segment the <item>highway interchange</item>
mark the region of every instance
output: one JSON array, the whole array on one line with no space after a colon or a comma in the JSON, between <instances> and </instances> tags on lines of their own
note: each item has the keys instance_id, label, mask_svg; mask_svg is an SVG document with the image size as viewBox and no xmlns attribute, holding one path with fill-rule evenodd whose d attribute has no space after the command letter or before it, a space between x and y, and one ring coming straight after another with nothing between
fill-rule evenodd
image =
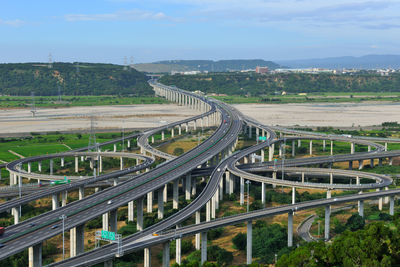
<instances>
[{"instance_id":1,"label":"highway interchange","mask_svg":"<svg viewBox=\"0 0 400 267\"><path fill-rule=\"evenodd\" d=\"M64 191L71 187L77 188L81 186L122 176L149 167L153 162L152 158L156 156L166 159L165 163L107 189L41 215L8 227L5 235L0 240L5 246L0 249L0 260L25 249L36 245L52 237L61 233L61 228L50 229L54 225L60 225L60 215L66 214L65 229L71 229L80 225L107 212L112 212L131 201L142 201L148 193L163 190L164 185L190 173L200 172L209 177L206 187L190 204L156 224L123 239L123 246L125 253L146 248L180 237L200 233L210 229L279 214L316 207L398 195L399 189L353 195L334 199L326 199L260 210L229 217L212 220L208 218L206 223L191 225L169 232L167 231L184 221L206 206L208 213L215 209L215 203L222 194L221 184L226 173L258 182L293 187L335 189L348 189L346 190L381 188L389 186L392 181L389 177L376 174L327 169L326 173L334 173L338 175L351 176L376 180L370 184L327 184L275 179L257 175L253 172L270 172L273 166L273 162L264 162L238 165L240 160L267 147L287 141L298 140L300 137L287 137L278 140L273 129L247 118L227 105L177 88L164 86L151 81L151 85L179 95L180 99L196 99L202 102L201 115L168 125L162 126L131 137L138 137L138 144L144 154L152 155L141 159L145 161L140 165L76 182L69 185L64 185L45 190L6 202L0 205L0 212L55 193ZM153 148L149 143L151 136L162 131L194 121L207 117L208 123L212 114L218 114L217 119L218 127L211 136L197 147L177 158ZM284 165L288 172L324 173L324 169L298 168L288 168L292 166L303 166L344 161L370 160L376 158L392 158L400 155L400 151L384 151L383 147L369 140L356 139L337 136L308 136L301 139L350 141L361 145L374 147L372 151L360 153L285 160ZM107 261L115 257L116 245L107 245L54 264L58 266L83 266ZM243 127L257 127L269 136L266 141L237 152L233 153L235 145ZM59 155L48 155L20 160L7 165L8 169L19 174L29 175L16 167L25 162L42 160L46 158L73 155L74 151ZM207 163L213 163L210 167L204 168ZM106 143L122 142L114 140ZM158 236L152 236L156 232L161 234ZM281 171L278 167L273 171ZM280 128L280 132L286 131Z\"/></svg>"}]
</instances>

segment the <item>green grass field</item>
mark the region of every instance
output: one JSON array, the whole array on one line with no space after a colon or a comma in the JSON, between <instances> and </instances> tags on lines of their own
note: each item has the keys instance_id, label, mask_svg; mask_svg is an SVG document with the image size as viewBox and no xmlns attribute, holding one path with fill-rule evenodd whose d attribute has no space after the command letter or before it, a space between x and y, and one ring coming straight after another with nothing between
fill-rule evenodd
<instances>
[{"instance_id":1,"label":"green grass field","mask_svg":"<svg viewBox=\"0 0 400 267\"><path fill-rule=\"evenodd\" d=\"M35 96L35 107L59 107L82 106L90 106L113 105L121 105L144 104L162 104L169 102L163 98L156 97L152 96L146 97L130 97L108 96L62 96L60 103L58 97L59 96ZM29 96L0 96L0 108L26 108L31 107L32 103L32 98Z\"/></svg>"}]
</instances>

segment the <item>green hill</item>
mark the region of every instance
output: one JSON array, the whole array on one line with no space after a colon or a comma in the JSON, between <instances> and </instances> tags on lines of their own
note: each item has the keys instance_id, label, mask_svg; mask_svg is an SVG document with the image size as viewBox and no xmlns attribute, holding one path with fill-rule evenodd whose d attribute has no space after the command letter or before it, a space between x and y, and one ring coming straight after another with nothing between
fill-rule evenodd
<instances>
[{"instance_id":1,"label":"green hill","mask_svg":"<svg viewBox=\"0 0 400 267\"><path fill-rule=\"evenodd\" d=\"M254 69L258 66L265 66L271 69L275 69L281 67L281 66L271 61L267 61L259 59L253 59L249 60L221 60L217 61L207 60L176 60L160 61L152 63L140 64L136 64L135 68L140 71L158 73L163 73L175 71L198 71L219 72L234 71L241 70Z\"/></svg>"},{"instance_id":2,"label":"green hill","mask_svg":"<svg viewBox=\"0 0 400 267\"><path fill-rule=\"evenodd\" d=\"M200 90L206 93L214 93L232 95L250 95L255 96L268 95L272 95L276 92L286 91L288 93L312 93L335 92L400 92L400 74L393 74L389 76L381 76L376 74L338 75L321 73L319 74L281 73L266 75L261 75L254 73L216 73L212 74L184 75L167 75L162 77L160 81L165 84L172 85L192 91Z\"/></svg>"},{"instance_id":3,"label":"green hill","mask_svg":"<svg viewBox=\"0 0 400 267\"><path fill-rule=\"evenodd\" d=\"M123 70L123 66L108 64L79 63L79 69L76 64L68 63L54 63L50 69L47 64L41 63L21 63L19 64L0 64L0 94L7 95L29 95L33 92L37 95L47 96L58 95L59 89L62 95L127 95L142 96L154 94L147 82L148 78L142 73L134 69Z\"/></svg>"}]
</instances>

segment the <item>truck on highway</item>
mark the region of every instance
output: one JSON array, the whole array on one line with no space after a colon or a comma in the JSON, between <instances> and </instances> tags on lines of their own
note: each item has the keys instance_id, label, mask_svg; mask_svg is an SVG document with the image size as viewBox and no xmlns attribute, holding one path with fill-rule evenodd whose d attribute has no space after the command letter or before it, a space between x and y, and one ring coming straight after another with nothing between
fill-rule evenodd
<instances>
[{"instance_id":1,"label":"truck on highway","mask_svg":"<svg viewBox=\"0 0 400 267\"><path fill-rule=\"evenodd\" d=\"M54 185L69 184L71 181L68 179L67 178L65 175L64 180L55 180L50 182L50 185Z\"/></svg>"},{"instance_id":2,"label":"truck on highway","mask_svg":"<svg viewBox=\"0 0 400 267\"><path fill-rule=\"evenodd\" d=\"M5 232L5 228L4 227L0 227L0 235L1 237L4 233Z\"/></svg>"}]
</instances>

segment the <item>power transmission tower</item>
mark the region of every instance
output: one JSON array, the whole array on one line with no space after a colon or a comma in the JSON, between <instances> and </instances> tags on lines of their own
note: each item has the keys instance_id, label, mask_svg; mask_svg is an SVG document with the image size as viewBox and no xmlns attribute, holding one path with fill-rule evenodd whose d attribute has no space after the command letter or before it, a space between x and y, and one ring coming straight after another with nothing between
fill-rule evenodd
<instances>
[{"instance_id":1,"label":"power transmission tower","mask_svg":"<svg viewBox=\"0 0 400 267\"><path fill-rule=\"evenodd\" d=\"M35 101L34 96L35 98L34 92L31 92L31 97L32 101L31 108L32 117L34 117L36 113Z\"/></svg>"},{"instance_id":2,"label":"power transmission tower","mask_svg":"<svg viewBox=\"0 0 400 267\"><path fill-rule=\"evenodd\" d=\"M123 70L126 70L124 71L128 70L127 63L127 58L125 55L124 60L124 65Z\"/></svg>"},{"instance_id":3,"label":"power transmission tower","mask_svg":"<svg viewBox=\"0 0 400 267\"><path fill-rule=\"evenodd\" d=\"M133 69L134 67L134 59L132 55L130 58L130 68Z\"/></svg>"},{"instance_id":4,"label":"power transmission tower","mask_svg":"<svg viewBox=\"0 0 400 267\"><path fill-rule=\"evenodd\" d=\"M94 115L91 115L90 120L90 134L89 138L88 151L96 151L96 146L97 146L96 142L95 127L95 119Z\"/></svg>"},{"instance_id":5,"label":"power transmission tower","mask_svg":"<svg viewBox=\"0 0 400 267\"><path fill-rule=\"evenodd\" d=\"M53 66L52 54L50 53L49 54L48 63L48 67L50 70Z\"/></svg>"}]
</instances>

